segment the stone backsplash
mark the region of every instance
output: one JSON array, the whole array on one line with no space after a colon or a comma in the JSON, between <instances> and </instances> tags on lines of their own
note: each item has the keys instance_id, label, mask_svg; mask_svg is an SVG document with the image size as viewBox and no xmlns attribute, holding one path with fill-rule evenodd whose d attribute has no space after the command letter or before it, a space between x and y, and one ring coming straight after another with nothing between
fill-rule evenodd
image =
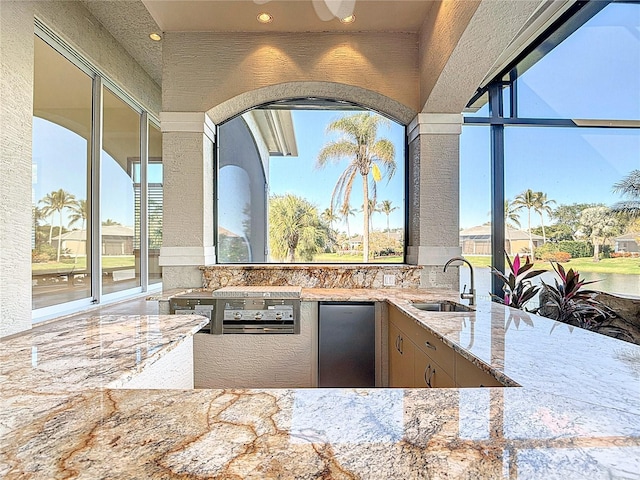
<instances>
[{"instance_id":1,"label":"stone backsplash","mask_svg":"<svg viewBox=\"0 0 640 480\"><path fill-rule=\"evenodd\" d=\"M363 288L419 288L420 284L422 267L413 265L280 265L220 265L201 267L203 274L203 289L212 290L222 287L243 285L252 286L300 286L304 288L348 288L352 289ZM395 281L395 285L384 285L384 275L392 275Z\"/></svg>"}]
</instances>

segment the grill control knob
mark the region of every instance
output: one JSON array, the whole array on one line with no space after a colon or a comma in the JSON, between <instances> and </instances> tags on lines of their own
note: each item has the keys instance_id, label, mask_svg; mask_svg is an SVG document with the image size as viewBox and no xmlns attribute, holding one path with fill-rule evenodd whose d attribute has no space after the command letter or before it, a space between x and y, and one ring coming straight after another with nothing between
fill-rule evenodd
<instances>
[{"instance_id":1,"label":"grill control knob","mask_svg":"<svg viewBox=\"0 0 640 480\"><path fill-rule=\"evenodd\" d=\"M235 312L233 315L234 319L237 320L241 320L242 318L242 314L239 312Z\"/></svg>"},{"instance_id":2,"label":"grill control knob","mask_svg":"<svg viewBox=\"0 0 640 480\"><path fill-rule=\"evenodd\" d=\"M257 320L258 320L262 319L263 315L262 312L256 312L255 317L253 317Z\"/></svg>"}]
</instances>

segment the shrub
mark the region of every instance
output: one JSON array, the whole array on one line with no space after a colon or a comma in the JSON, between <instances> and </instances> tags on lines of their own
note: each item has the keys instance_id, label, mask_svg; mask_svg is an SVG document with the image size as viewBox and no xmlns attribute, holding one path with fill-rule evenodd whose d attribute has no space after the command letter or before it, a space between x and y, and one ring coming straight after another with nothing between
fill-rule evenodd
<instances>
[{"instance_id":1,"label":"shrub","mask_svg":"<svg viewBox=\"0 0 640 480\"><path fill-rule=\"evenodd\" d=\"M571 258L582 258L589 257L593 256L593 247L590 243L582 241L562 241L557 243L558 251L568 252L571 256Z\"/></svg>"},{"instance_id":2,"label":"shrub","mask_svg":"<svg viewBox=\"0 0 640 480\"><path fill-rule=\"evenodd\" d=\"M55 260L57 255L57 250L52 246L48 244L42 244L37 246L35 250L32 250L32 259L33 263L44 263L51 260Z\"/></svg>"},{"instance_id":3,"label":"shrub","mask_svg":"<svg viewBox=\"0 0 640 480\"><path fill-rule=\"evenodd\" d=\"M540 260L548 260L549 256L559 251L558 245L553 243L546 243L539 247L535 251L535 259Z\"/></svg>"},{"instance_id":4,"label":"shrub","mask_svg":"<svg viewBox=\"0 0 640 480\"><path fill-rule=\"evenodd\" d=\"M572 258L570 253L562 251L557 251L555 252L544 252L540 255L539 259L545 261L555 262L560 263L566 263ZM538 255L535 256L538 257Z\"/></svg>"}]
</instances>

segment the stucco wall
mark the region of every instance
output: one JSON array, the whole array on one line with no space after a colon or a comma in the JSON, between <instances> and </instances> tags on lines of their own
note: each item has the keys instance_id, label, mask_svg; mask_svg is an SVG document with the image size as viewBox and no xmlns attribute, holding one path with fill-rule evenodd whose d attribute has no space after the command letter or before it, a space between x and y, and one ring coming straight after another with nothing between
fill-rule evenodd
<instances>
[{"instance_id":1,"label":"stucco wall","mask_svg":"<svg viewBox=\"0 0 640 480\"><path fill-rule=\"evenodd\" d=\"M31 272L30 268L31 248L31 128L33 77L33 15L22 2L4 2L0 3L0 337L29 328L31 323Z\"/></svg>"},{"instance_id":2,"label":"stucco wall","mask_svg":"<svg viewBox=\"0 0 640 480\"><path fill-rule=\"evenodd\" d=\"M382 94L416 111L418 104L417 35L401 33L371 34L367 33L346 35L331 33L280 34L166 33L163 42L163 111L205 111L243 93L264 87L291 82L331 82L356 86ZM290 97L296 97L296 90L289 90Z\"/></svg>"},{"instance_id":3,"label":"stucco wall","mask_svg":"<svg viewBox=\"0 0 640 480\"><path fill-rule=\"evenodd\" d=\"M34 20L36 16L54 32L84 55L123 88L155 114L159 114L161 97L159 88L87 10L78 2L34 2L1 0L0 5L0 235L0 337L31 328L31 231L32 225L31 204L32 161L31 156L32 133Z\"/></svg>"}]
</instances>

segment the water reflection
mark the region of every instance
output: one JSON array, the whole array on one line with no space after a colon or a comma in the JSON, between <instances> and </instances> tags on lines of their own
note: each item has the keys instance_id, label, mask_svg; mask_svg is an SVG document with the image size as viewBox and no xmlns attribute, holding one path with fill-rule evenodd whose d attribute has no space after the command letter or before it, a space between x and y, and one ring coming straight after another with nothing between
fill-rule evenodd
<instances>
[{"instance_id":1,"label":"water reflection","mask_svg":"<svg viewBox=\"0 0 640 480\"><path fill-rule=\"evenodd\" d=\"M583 272L581 270L580 275L587 281L599 281L588 287L604 292L626 296L640 298L640 275L605 273ZM491 273L490 268L482 268L476 267L474 268L477 297L480 300L490 300L489 293L491 289ZM532 279L533 284L543 282L553 285L554 281L557 277L554 272L550 271ZM460 289L464 285L469 285L470 279L470 275L469 268L461 266L459 270L460 272ZM537 306L537 298L533 298L528 305L529 309Z\"/></svg>"}]
</instances>

